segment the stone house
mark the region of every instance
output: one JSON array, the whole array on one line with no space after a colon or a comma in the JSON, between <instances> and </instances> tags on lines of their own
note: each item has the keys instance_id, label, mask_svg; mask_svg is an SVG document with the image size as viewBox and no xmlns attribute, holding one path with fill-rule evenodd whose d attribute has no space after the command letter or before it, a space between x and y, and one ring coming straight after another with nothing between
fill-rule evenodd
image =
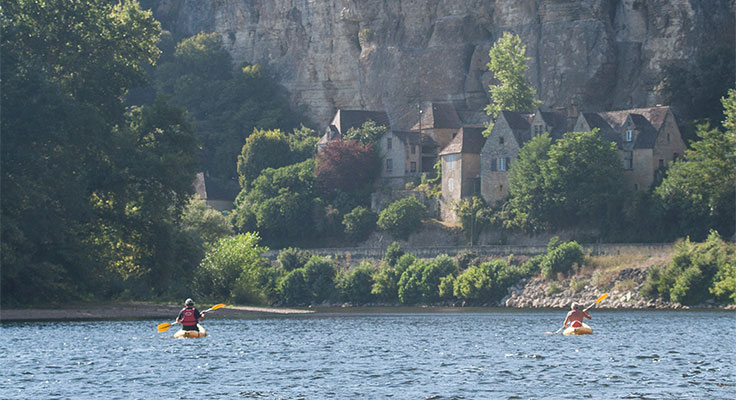
<instances>
[{"instance_id":1,"label":"stone house","mask_svg":"<svg viewBox=\"0 0 736 400\"><path fill-rule=\"evenodd\" d=\"M378 147L381 163L380 183L384 186L395 188L403 188L407 182L412 181L421 175L420 164L421 149L420 144L420 136L419 132L406 132L389 131L379 140Z\"/></svg>"},{"instance_id":2,"label":"stone house","mask_svg":"<svg viewBox=\"0 0 736 400\"><path fill-rule=\"evenodd\" d=\"M409 130L415 132L419 132L421 139L421 172L432 172L435 164L438 158L438 153L444 149L453 139L457 134L462 125L455 107L450 103L441 103L430 102L421 104L419 121Z\"/></svg>"},{"instance_id":3,"label":"stone house","mask_svg":"<svg viewBox=\"0 0 736 400\"><path fill-rule=\"evenodd\" d=\"M480 193L488 204L493 205L507 197L509 192L508 178L507 174L511 163L516 157L523 144L531 138L530 122L534 116L511 111L501 111L480 153L481 167Z\"/></svg>"},{"instance_id":4,"label":"stone house","mask_svg":"<svg viewBox=\"0 0 736 400\"><path fill-rule=\"evenodd\" d=\"M338 109L335 115L317 144L317 153L331 141L339 139L352 128L359 128L367 121L373 121L377 124L386 127L387 131L391 129L391 125L387 113L383 111L349 110Z\"/></svg>"},{"instance_id":5,"label":"stone house","mask_svg":"<svg viewBox=\"0 0 736 400\"><path fill-rule=\"evenodd\" d=\"M469 197L480 193L481 151L487 139L482 134L484 127L462 127L454 138L439 154L442 167L442 192L440 200L440 215L442 220L456 222L457 218L455 207L462 198Z\"/></svg>"},{"instance_id":6,"label":"stone house","mask_svg":"<svg viewBox=\"0 0 736 400\"><path fill-rule=\"evenodd\" d=\"M674 115L669 106L658 106L654 107L595 113L582 113L578 118L574 127L574 131L589 131L597 127L603 136L617 144L624 172L624 190L632 191L648 190L655 181L655 177L662 172L670 163L684 154L686 148Z\"/></svg>"}]
</instances>

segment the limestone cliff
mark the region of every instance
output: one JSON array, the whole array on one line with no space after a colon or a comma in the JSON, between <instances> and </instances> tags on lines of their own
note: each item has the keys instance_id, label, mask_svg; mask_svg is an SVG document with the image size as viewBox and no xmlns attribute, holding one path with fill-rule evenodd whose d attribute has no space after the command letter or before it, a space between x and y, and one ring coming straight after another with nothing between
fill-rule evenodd
<instances>
[{"instance_id":1,"label":"limestone cliff","mask_svg":"<svg viewBox=\"0 0 736 400\"><path fill-rule=\"evenodd\" d=\"M361 108L387 111L395 127L404 129L416 120L417 103L421 101L453 101L460 109L479 110L488 102L487 87L492 78L485 69L491 44L506 30L519 34L527 46L527 54L530 58L530 77L545 107L566 107L575 103L580 109L603 110L648 106L663 102L652 89L660 82L663 65L674 62L688 62L701 47L716 42L734 43L734 2L729 0L208 0L154 0L153 12L164 22L164 27L180 34L189 35L202 31L219 31L235 61L266 64L290 92L294 103L305 106L315 121L323 125L337 108Z\"/></svg>"}]
</instances>

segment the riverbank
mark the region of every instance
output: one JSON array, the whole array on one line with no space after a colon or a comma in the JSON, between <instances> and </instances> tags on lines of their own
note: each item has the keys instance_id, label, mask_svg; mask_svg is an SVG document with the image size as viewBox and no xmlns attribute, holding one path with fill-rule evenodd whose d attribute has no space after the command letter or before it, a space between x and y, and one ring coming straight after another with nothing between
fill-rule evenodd
<instances>
[{"instance_id":1,"label":"riverbank","mask_svg":"<svg viewBox=\"0 0 736 400\"><path fill-rule=\"evenodd\" d=\"M64 307L52 308L0 309L0 321L30 321L53 320L94 320L117 319L151 319L158 318L166 320L175 318L182 307L177 305L151 303L143 302L114 302L110 303L75 303ZM244 306L227 306L218 310L209 316L217 318L227 317L234 318L273 315L295 315L312 313L315 311L286 308L256 307Z\"/></svg>"}]
</instances>

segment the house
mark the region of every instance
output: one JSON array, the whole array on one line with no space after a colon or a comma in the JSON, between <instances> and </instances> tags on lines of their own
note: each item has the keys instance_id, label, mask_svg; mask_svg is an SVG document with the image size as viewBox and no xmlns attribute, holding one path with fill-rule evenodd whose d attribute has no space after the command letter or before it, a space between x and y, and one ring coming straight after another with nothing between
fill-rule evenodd
<instances>
[{"instance_id":1,"label":"house","mask_svg":"<svg viewBox=\"0 0 736 400\"><path fill-rule=\"evenodd\" d=\"M531 138L532 131L530 122L535 115L526 114L510 111L501 111L498 116L490 133L481 151L481 172L480 193L488 204L493 205L505 199L509 194L508 170L512 161L516 159L519 151L523 144ZM543 124L544 120L540 118L536 119L538 124ZM542 133L545 130L537 130Z\"/></svg>"},{"instance_id":2,"label":"house","mask_svg":"<svg viewBox=\"0 0 736 400\"><path fill-rule=\"evenodd\" d=\"M398 132L389 130L381 138L378 143L382 166L381 167L380 180L382 185L394 188L403 188L407 182L412 181L421 175L420 165L420 136L419 132Z\"/></svg>"},{"instance_id":3,"label":"house","mask_svg":"<svg viewBox=\"0 0 736 400\"><path fill-rule=\"evenodd\" d=\"M442 167L442 192L440 202L440 214L442 220L456 222L458 218L454 208L462 198L480 194L481 151L487 139L483 135L484 127L462 127L451 141L439 154Z\"/></svg>"},{"instance_id":4,"label":"house","mask_svg":"<svg viewBox=\"0 0 736 400\"><path fill-rule=\"evenodd\" d=\"M420 117L418 121L410 130L414 132L419 132L421 137L421 172L432 172L435 164L438 158L438 152L442 151L453 139L457 134L462 125L455 107L450 103L441 103L430 102L422 104L420 111Z\"/></svg>"},{"instance_id":5,"label":"house","mask_svg":"<svg viewBox=\"0 0 736 400\"><path fill-rule=\"evenodd\" d=\"M352 128L360 128L367 121L373 121L377 124L385 127L390 131L391 125L387 113L383 111L349 110L338 109L335 115L326 130L324 134L317 143L317 151L319 152L331 141L339 139Z\"/></svg>"},{"instance_id":6,"label":"house","mask_svg":"<svg viewBox=\"0 0 736 400\"><path fill-rule=\"evenodd\" d=\"M655 181L655 177L663 171L670 163L684 154L686 148L674 115L669 106L655 106L657 107L641 108L617 111L596 113L582 113L578 118L574 127L574 131L588 131L598 127L603 137L617 144L624 171L624 178L625 190L630 191L648 190Z\"/></svg>"}]
</instances>

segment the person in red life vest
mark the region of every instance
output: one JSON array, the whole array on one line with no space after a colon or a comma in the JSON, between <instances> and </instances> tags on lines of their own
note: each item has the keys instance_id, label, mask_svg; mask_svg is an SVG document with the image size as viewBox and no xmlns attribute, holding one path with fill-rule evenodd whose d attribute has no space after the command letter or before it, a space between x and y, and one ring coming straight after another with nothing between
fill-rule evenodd
<instances>
[{"instance_id":1,"label":"person in red life vest","mask_svg":"<svg viewBox=\"0 0 736 400\"><path fill-rule=\"evenodd\" d=\"M200 311L194 307L194 301L189 297L185 302L186 307L181 310L177 317L176 322L182 324L184 330L192 330L194 331L199 330L197 324L205 318L205 313L200 313Z\"/></svg>"},{"instance_id":2,"label":"person in red life vest","mask_svg":"<svg viewBox=\"0 0 736 400\"><path fill-rule=\"evenodd\" d=\"M567 315L563 325L566 328L568 324L572 327L581 327L583 323L583 318L592 319L587 310L581 310L581 305L574 301L571 306L571 311Z\"/></svg>"}]
</instances>

